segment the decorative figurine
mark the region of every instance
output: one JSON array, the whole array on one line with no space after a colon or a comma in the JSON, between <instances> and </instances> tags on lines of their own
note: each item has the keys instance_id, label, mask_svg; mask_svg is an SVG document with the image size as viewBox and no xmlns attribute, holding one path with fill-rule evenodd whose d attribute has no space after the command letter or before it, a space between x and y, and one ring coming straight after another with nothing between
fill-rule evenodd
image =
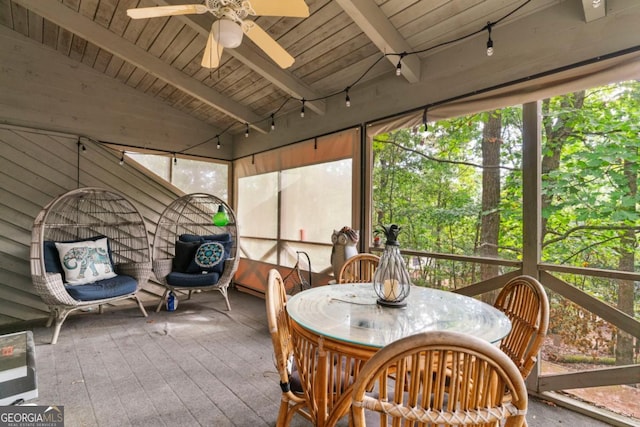
<instances>
[{"instance_id":1,"label":"decorative figurine","mask_svg":"<svg viewBox=\"0 0 640 427\"><path fill-rule=\"evenodd\" d=\"M358 250L356 246L359 240L359 232L347 226L346 226L338 231L334 230L332 234L331 239L333 245L331 255L331 264L333 268L334 276L337 280L341 270L346 260L358 254Z\"/></svg>"}]
</instances>

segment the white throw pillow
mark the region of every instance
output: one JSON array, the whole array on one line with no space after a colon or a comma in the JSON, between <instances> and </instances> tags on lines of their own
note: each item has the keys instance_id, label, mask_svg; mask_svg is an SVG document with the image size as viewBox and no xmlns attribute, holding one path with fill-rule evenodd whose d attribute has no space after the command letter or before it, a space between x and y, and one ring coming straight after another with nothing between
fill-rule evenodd
<instances>
[{"instance_id":1,"label":"white throw pillow","mask_svg":"<svg viewBox=\"0 0 640 427\"><path fill-rule=\"evenodd\" d=\"M65 282L72 285L81 285L116 276L108 252L107 238L102 238L94 241L88 241L69 243L55 243L65 275Z\"/></svg>"}]
</instances>

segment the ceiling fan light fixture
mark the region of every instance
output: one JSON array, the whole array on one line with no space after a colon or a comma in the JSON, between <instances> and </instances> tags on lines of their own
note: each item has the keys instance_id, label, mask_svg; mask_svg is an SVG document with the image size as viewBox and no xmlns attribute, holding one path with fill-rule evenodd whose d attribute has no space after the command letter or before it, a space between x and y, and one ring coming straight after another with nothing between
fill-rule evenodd
<instances>
[{"instance_id":1,"label":"ceiling fan light fixture","mask_svg":"<svg viewBox=\"0 0 640 427\"><path fill-rule=\"evenodd\" d=\"M219 19L213 23L212 30L213 38L225 48L235 48L241 45L243 36L243 32L240 26L234 22L227 19Z\"/></svg>"}]
</instances>

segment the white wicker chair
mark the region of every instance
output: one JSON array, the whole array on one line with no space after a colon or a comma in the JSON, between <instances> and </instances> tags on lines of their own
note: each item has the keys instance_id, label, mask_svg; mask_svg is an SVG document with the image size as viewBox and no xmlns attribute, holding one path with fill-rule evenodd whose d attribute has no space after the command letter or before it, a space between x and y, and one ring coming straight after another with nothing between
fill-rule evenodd
<instances>
[{"instance_id":1,"label":"white wicker chair","mask_svg":"<svg viewBox=\"0 0 640 427\"><path fill-rule=\"evenodd\" d=\"M47 328L56 320L51 345L56 343L62 325L68 315L73 311L97 305L100 313L104 304L128 298L134 298L145 318L147 313L136 294L151 276L151 260L148 236L143 217L133 204L123 195L115 191L99 188L87 187L69 191L53 200L43 208L34 221L30 251L31 271L32 278L36 291L50 310ZM127 286L123 288L116 283L104 284L105 292L100 292L102 281L88 284L94 286L90 289L95 298L85 297L81 300L74 297L82 287L71 286L65 283L62 269L54 266L60 263L54 242L74 242L94 239L98 237L107 237L114 271L122 279L127 280ZM135 284L129 281L131 277L135 280Z\"/></svg>"},{"instance_id":2,"label":"white wicker chair","mask_svg":"<svg viewBox=\"0 0 640 427\"><path fill-rule=\"evenodd\" d=\"M166 288L158 305L156 311L160 310L170 291L188 290L188 298L196 290L217 290L224 296L228 311L230 308L227 290L238 267L239 259L237 252L239 245L239 237L235 213L228 204L218 197L204 193L193 193L178 198L167 207L159 219L153 244L153 272L160 283ZM206 241L208 236L220 236L229 234L229 241L225 243L226 258L217 279L208 280L207 276L216 277L209 274L198 273L192 274L178 272L174 260L176 256L176 246L178 241L186 242L185 236ZM212 219L221 207L226 211L229 219L228 224L218 226L214 224Z\"/></svg>"}]
</instances>

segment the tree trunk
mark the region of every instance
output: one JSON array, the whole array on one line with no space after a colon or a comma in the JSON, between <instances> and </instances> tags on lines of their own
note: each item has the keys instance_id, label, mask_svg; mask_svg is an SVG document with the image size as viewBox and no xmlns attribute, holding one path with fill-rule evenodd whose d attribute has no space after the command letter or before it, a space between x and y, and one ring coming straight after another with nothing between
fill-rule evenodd
<instances>
[{"instance_id":1,"label":"tree trunk","mask_svg":"<svg viewBox=\"0 0 640 427\"><path fill-rule=\"evenodd\" d=\"M500 169L496 166L500 165L500 153L502 122L501 112L497 110L489 113L487 120L484 125L482 143L482 160L483 164L482 183L482 208L479 252L481 256L497 258L500 221L499 203L500 199ZM481 279L484 280L495 277L500 273L497 265L481 264ZM490 303L495 300L497 290L483 295L482 299Z\"/></svg>"},{"instance_id":2,"label":"tree trunk","mask_svg":"<svg viewBox=\"0 0 640 427\"><path fill-rule=\"evenodd\" d=\"M570 111L573 109L578 110L582 108L584 103L585 91L581 91L565 95L561 102L561 110L570 112L551 116L549 113L549 99L545 99L542 104L543 126L545 130L546 142L543 148L543 152L541 172L543 177L543 183L549 180L549 173L556 170L560 167L560 162L563 145L566 138L573 130L567 123L573 113ZM541 209L543 213L553 204L553 195L543 191L541 199ZM541 221L541 240L543 243L547 230L547 220L543 214Z\"/></svg>"},{"instance_id":3,"label":"tree trunk","mask_svg":"<svg viewBox=\"0 0 640 427\"><path fill-rule=\"evenodd\" d=\"M618 270L625 271L634 271L635 257L634 255L637 243L635 232L632 228L621 233L620 246L619 250L620 256ZM616 345L615 349L616 365L622 365L633 364L633 335L618 329L616 336ZM634 281L626 280L618 280L617 308L623 312L633 317L634 315ZM628 195L630 199L637 200L637 190L638 174L635 170L635 166L634 162L626 160L623 163L624 175L628 184L629 191ZM628 208L635 211L635 205Z\"/></svg>"}]
</instances>

